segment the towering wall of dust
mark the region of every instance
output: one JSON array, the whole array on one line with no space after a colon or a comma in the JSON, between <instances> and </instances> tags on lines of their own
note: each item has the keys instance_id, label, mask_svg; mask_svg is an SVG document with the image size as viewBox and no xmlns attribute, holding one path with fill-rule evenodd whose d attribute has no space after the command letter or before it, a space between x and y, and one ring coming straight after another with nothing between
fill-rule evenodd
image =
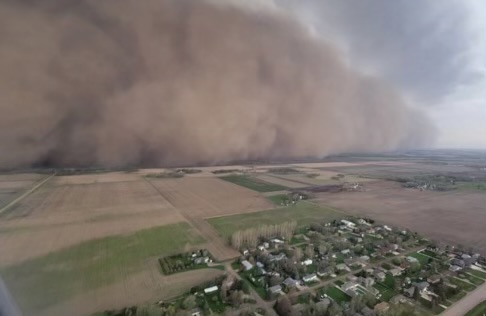
<instances>
[{"instance_id":1,"label":"towering wall of dust","mask_svg":"<svg viewBox=\"0 0 486 316\"><path fill-rule=\"evenodd\" d=\"M297 22L281 14L250 10L200 1L155 0L151 1L12 1L0 2L0 167L23 166L39 163L58 165L184 164L270 157L318 157L340 152L386 150L404 146L418 146L430 141L429 124L421 114L410 109L393 89L377 79L365 77L347 68L330 45L313 37Z\"/></svg>"}]
</instances>

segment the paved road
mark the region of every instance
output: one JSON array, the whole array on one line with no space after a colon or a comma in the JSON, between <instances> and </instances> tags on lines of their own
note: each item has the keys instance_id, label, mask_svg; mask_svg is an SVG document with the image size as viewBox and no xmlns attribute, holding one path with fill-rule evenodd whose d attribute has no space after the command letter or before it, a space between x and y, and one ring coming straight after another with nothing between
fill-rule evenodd
<instances>
[{"instance_id":1,"label":"paved road","mask_svg":"<svg viewBox=\"0 0 486 316\"><path fill-rule=\"evenodd\" d=\"M272 316L276 316L277 315L272 306L273 306L273 302L267 302L262 299L250 285L250 291L252 296L255 300L257 306L265 310L266 311L266 315ZM235 271L233 269L230 262L228 262L224 264L225 268L226 271L237 279L240 280L242 279L239 274Z\"/></svg>"},{"instance_id":2,"label":"paved road","mask_svg":"<svg viewBox=\"0 0 486 316\"><path fill-rule=\"evenodd\" d=\"M485 300L486 300L486 283L484 283L478 287L473 291L469 293L463 298L452 305L439 315L441 316L457 316L464 315L470 310L478 304Z\"/></svg>"}]
</instances>

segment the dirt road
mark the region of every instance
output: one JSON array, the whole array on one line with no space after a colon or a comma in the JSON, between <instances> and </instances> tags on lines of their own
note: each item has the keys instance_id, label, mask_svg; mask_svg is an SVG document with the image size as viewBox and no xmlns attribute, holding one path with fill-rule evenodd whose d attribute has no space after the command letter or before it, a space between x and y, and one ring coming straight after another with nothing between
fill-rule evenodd
<instances>
[{"instance_id":1,"label":"dirt road","mask_svg":"<svg viewBox=\"0 0 486 316\"><path fill-rule=\"evenodd\" d=\"M443 316L453 316L464 315L478 304L485 300L486 300L486 283L484 283L478 287L463 298L452 305L439 315Z\"/></svg>"}]
</instances>

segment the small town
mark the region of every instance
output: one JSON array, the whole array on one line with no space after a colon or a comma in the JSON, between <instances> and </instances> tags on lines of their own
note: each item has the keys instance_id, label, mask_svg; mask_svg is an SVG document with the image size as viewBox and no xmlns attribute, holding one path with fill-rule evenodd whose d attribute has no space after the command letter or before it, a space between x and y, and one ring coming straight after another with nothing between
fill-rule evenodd
<instances>
[{"instance_id":1,"label":"small town","mask_svg":"<svg viewBox=\"0 0 486 316\"><path fill-rule=\"evenodd\" d=\"M414 232L376 223L372 219L348 217L325 223L316 223L297 229L287 237L276 235L270 238L258 238L259 242L255 247L244 247L245 240L239 241L241 256L233 262L214 262L205 249L160 259L163 271L178 272L203 266L224 269L227 274L211 282L192 288L190 293L171 301L160 301L154 306L165 315L189 315L194 316L219 314L230 315L341 315L350 316L415 315L437 315L486 281L486 259L470 250L438 243L425 239ZM285 227L295 227L290 222ZM252 237L248 242L254 244ZM111 315L127 315L115 313Z\"/></svg>"}]
</instances>

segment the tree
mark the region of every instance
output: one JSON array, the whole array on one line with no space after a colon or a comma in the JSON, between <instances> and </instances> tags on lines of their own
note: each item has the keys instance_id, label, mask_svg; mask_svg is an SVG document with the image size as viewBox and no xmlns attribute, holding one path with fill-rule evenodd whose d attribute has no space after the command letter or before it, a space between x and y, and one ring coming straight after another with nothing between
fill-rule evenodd
<instances>
[{"instance_id":1,"label":"tree","mask_svg":"<svg viewBox=\"0 0 486 316\"><path fill-rule=\"evenodd\" d=\"M244 293L241 291L233 291L230 295L230 299L232 306L238 307L243 303L243 299Z\"/></svg>"},{"instance_id":2,"label":"tree","mask_svg":"<svg viewBox=\"0 0 486 316\"><path fill-rule=\"evenodd\" d=\"M283 296L278 298L275 305L275 309L278 315L281 316L288 316L292 315L292 306L290 301L288 297L287 296Z\"/></svg>"},{"instance_id":3,"label":"tree","mask_svg":"<svg viewBox=\"0 0 486 316\"><path fill-rule=\"evenodd\" d=\"M186 297L182 303L182 307L187 310L194 309L192 308L196 307L196 299L194 295L188 295L190 296Z\"/></svg>"},{"instance_id":4,"label":"tree","mask_svg":"<svg viewBox=\"0 0 486 316\"><path fill-rule=\"evenodd\" d=\"M343 314L343 310L336 302L332 302L327 311L326 315L329 316L342 316Z\"/></svg>"},{"instance_id":5,"label":"tree","mask_svg":"<svg viewBox=\"0 0 486 316\"><path fill-rule=\"evenodd\" d=\"M296 247L294 251L293 256L294 260L298 262L299 261L300 261L303 256L302 249L298 247Z\"/></svg>"}]
</instances>

